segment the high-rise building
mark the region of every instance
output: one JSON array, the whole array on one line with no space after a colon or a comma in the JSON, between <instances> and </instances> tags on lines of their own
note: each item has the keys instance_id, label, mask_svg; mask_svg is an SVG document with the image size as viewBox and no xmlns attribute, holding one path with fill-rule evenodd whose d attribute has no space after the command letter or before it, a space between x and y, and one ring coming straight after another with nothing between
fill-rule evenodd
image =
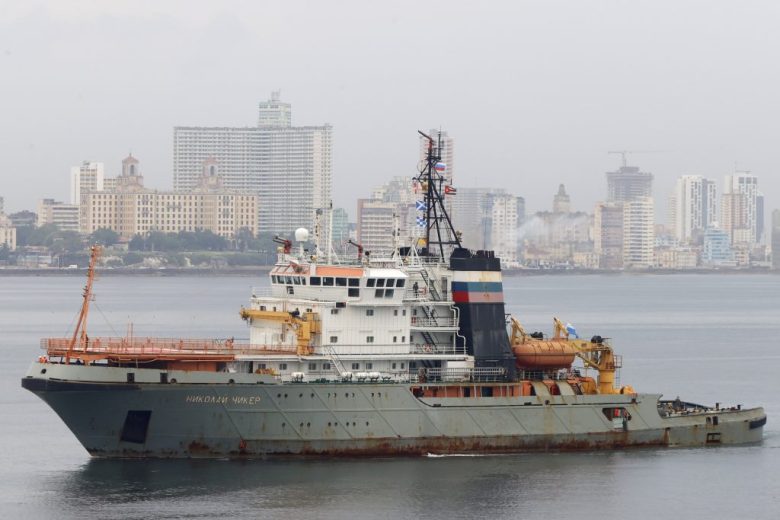
<instances>
[{"instance_id":1,"label":"high-rise building","mask_svg":"<svg viewBox=\"0 0 780 520\"><path fill-rule=\"evenodd\" d=\"M623 267L624 216L623 204L618 202L598 202L594 214L594 251L599 257L599 267L603 269L617 269Z\"/></svg>"},{"instance_id":2,"label":"high-rise building","mask_svg":"<svg viewBox=\"0 0 780 520\"><path fill-rule=\"evenodd\" d=\"M459 188L456 195L449 198L451 202L451 217L453 226L460 235L462 246L473 250L496 249L496 244L493 240L494 229L493 220L494 215L504 219L507 206L516 214L516 219L510 216L508 220L513 222L511 234L506 228L502 231L496 231L497 235L504 233L511 236L514 247L510 247L516 261L520 235L520 227L525 217L525 198L508 194L504 189L488 188ZM498 223L497 229L501 229L502 224ZM497 203L499 208L493 208Z\"/></svg>"},{"instance_id":3,"label":"high-rise building","mask_svg":"<svg viewBox=\"0 0 780 520\"><path fill-rule=\"evenodd\" d=\"M348 214L344 208L334 208L332 212L332 244L336 251L348 241L350 237L349 232L349 227Z\"/></svg>"},{"instance_id":4,"label":"high-rise building","mask_svg":"<svg viewBox=\"0 0 780 520\"><path fill-rule=\"evenodd\" d=\"M623 203L623 268L634 268L641 269L653 267L654 263L655 230L654 221L654 206L652 197L640 197Z\"/></svg>"},{"instance_id":5,"label":"high-rise building","mask_svg":"<svg viewBox=\"0 0 780 520\"><path fill-rule=\"evenodd\" d=\"M771 242L772 254L772 267L775 269L780 269L780 210L773 210L772 215Z\"/></svg>"},{"instance_id":6,"label":"high-rise building","mask_svg":"<svg viewBox=\"0 0 780 520\"><path fill-rule=\"evenodd\" d=\"M79 232L80 228L79 223L79 204L67 204L47 198L40 200L37 208L37 226L39 227L44 225L53 224L63 231L72 231Z\"/></svg>"},{"instance_id":7,"label":"high-rise building","mask_svg":"<svg viewBox=\"0 0 780 520\"><path fill-rule=\"evenodd\" d=\"M519 244L518 235L524 211L524 200L520 197L505 193L492 193L488 196L489 218L489 232L490 242L489 246L501 260L502 266L519 266Z\"/></svg>"},{"instance_id":8,"label":"high-rise building","mask_svg":"<svg viewBox=\"0 0 780 520\"><path fill-rule=\"evenodd\" d=\"M570 213L570 198L566 191L564 184L560 184L557 192L553 199L553 204L552 208L553 213Z\"/></svg>"},{"instance_id":9,"label":"high-rise building","mask_svg":"<svg viewBox=\"0 0 780 520\"><path fill-rule=\"evenodd\" d=\"M375 199L358 199L357 206L357 241L363 246L364 250L375 257L386 257L391 255L397 246L401 244L395 236L400 232L402 216L399 212L399 204Z\"/></svg>"},{"instance_id":10,"label":"high-rise building","mask_svg":"<svg viewBox=\"0 0 780 520\"><path fill-rule=\"evenodd\" d=\"M258 126L241 128L229 127L174 127L174 189L179 192L194 188L198 181L203 161L212 156L221 166L221 176L226 188L260 195L259 228L261 232L288 234L300 227L314 229L318 209L330 208L332 176L332 129L331 125L292 127L291 105L280 101L278 93L272 94L270 101L259 103ZM326 243L327 237L320 237Z\"/></svg>"},{"instance_id":11,"label":"high-rise building","mask_svg":"<svg viewBox=\"0 0 780 520\"><path fill-rule=\"evenodd\" d=\"M82 233L91 233L101 228L112 229L126 239L138 234L145 235L151 232L209 231L226 238L231 238L240 230L246 228L253 234L257 233L258 196L254 194L237 193L223 187L219 174L218 163L211 158L202 164L200 182L194 189L188 191L162 192L145 188L137 159L131 156L123 160L122 173L116 180L116 189L82 193L80 208L80 225Z\"/></svg>"},{"instance_id":12,"label":"high-rise building","mask_svg":"<svg viewBox=\"0 0 780 520\"><path fill-rule=\"evenodd\" d=\"M292 127L292 121L291 105L280 101L280 91L273 91L269 100L258 103L258 127Z\"/></svg>"},{"instance_id":13,"label":"high-rise building","mask_svg":"<svg viewBox=\"0 0 780 520\"><path fill-rule=\"evenodd\" d=\"M763 225L758 222L763 219L763 198L758 190L758 180L756 176L744 172L725 176L722 206L723 215L722 219L723 229L729 234L732 244L745 243L750 247L760 240L760 232L763 232ZM759 210L759 196L761 201Z\"/></svg>"},{"instance_id":14,"label":"high-rise building","mask_svg":"<svg viewBox=\"0 0 780 520\"><path fill-rule=\"evenodd\" d=\"M642 197L652 197L652 186L653 176L651 173L641 172L639 167L629 166L622 166L616 171L606 173L608 188L608 201L613 202L622 202L636 199Z\"/></svg>"},{"instance_id":15,"label":"high-rise building","mask_svg":"<svg viewBox=\"0 0 780 520\"><path fill-rule=\"evenodd\" d=\"M704 230L717 221L717 189L714 181L695 175L686 175L678 178L670 200L670 225L676 239L681 242L691 242L702 235Z\"/></svg>"},{"instance_id":16,"label":"high-rise building","mask_svg":"<svg viewBox=\"0 0 780 520\"><path fill-rule=\"evenodd\" d=\"M71 168L70 184L70 204L75 205L80 204L81 194L89 191L100 191L104 189L104 164L100 162L85 161L79 166L75 166Z\"/></svg>"}]
</instances>

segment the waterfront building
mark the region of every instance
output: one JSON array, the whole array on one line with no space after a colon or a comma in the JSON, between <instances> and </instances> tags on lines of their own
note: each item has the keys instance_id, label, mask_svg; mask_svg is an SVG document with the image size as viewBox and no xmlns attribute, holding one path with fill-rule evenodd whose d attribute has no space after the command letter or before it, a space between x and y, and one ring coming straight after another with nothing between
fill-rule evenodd
<instances>
[{"instance_id":1,"label":"waterfront building","mask_svg":"<svg viewBox=\"0 0 780 520\"><path fill-rule=\"evenodd\" d=\"M599 266L603 269L618 269L623 267L624 214L623 204L619 202L598 202L594 214L594 252L599 255Z\"/></svg>"},{"instance_id":2,"label":"waterfront building","mask_svg":"<svg viewBox=\"0 0 780 520\"><path fill-rule=\"evenodd\" d=\"M408 228L407 216L409 211L400 211L404 207L397 202L385 201L378 199L358 199L357 206L357 242L363 246L364 250L376 257L386 257L391 255L394 250L399 244L397 236L400 232L403 217L403 227ZM405 206L413 212L414 206Z\"/></svg>"},{"instance_id":3,"label":"waterfront building","mask_svg":"<svg viewBox=\"0 0 780 520\"><path fill-rule=\"evenodd\" d=\"M197 185L203 161L212 156L220 165L221 175L225 188L245 193L258 194L260 198L259 228L261 232L277 233L290 236L295 229L302 227L314 230L317 210L330 208L332 177L332 129L331 125L292 127L291 105L280 101L278 92L274 92L268 101L259 103L257 127L190 127L178 126L174 128L174 191L189 191ZM327 244L327 237L320 238Z\"/></svg>"},{"instance_id":4,"label":"waterfront building","mask_svg":"<svg viewBox=\"0 0 780 520\"><path fill-rule=\"evenodd\" d=\"M653 256L655 243L654 214L654 206L652 197L640 197L623 203L623 268L647 269L655 265Z\"/></svg>"},{"instance_id":5,"label":"waterfront building","mask_svg":"<svg viewBox=\"0 0 780 520\"><path fill-rule=\"evenodd\" d=\"M699 262L699 250L688 247L680 247L662 246L655 248L655 262L654 267L658 269L692 269L697 267Z\"/></svg>"},{"instance_id":6,"label":"waterfront building","mask_svg":"<svg viewBox=\"0 0 780 520\"><path fill-rule=\"evenodd\" d=\"M502 265L507 267L520 266L519 243L518 237L519 231L522 220L524 207L524 200L520 197L506 193L491 193L488 198L489 216L489 232L490 242L489 246L501 260Z\"/></svg>"},{"instance_id":7,"label":"waterfront building","mask_svg":"<svg viewBox=\"0 0 780 520\"><path fill-rule=\"evenodd\" d=\"M15 213L8 214L8 218L9 218L13 226L17 228L24 227L35 227L37 220L37 216L34 212L27 210L23 210Z\"/></svg>"},{"instance_id":8,"label":"waterfront building","mask_svg":"<svg viewBox=\"0 0 780 520\"><path fill-rule=\"evenodd\" d=\"M40 227L44 225L53 224L63 231L73 231L80 232L79 219L79 204L67 204L48 198L39 200L37 208L37 221L36 225Z\"/></svg>"},{"instance_id":9,"label":"waterfront building","mask_svg":"<svg viewBox=\"0 0 780 520\"><path fill-rule=\"evenodd\" d=\"M101 162L85 161L79 166L75 166L71 167L70 180L70 205L79 205L81 200L82 193L93 191L100 191L104 189L104 164Z\"/></svg>"},{"instance_id":10,"label":"waterfront building","mask_svg":"<svg viewBox=\"0 0 780 520\"><path fill-rule=\"evenodd\" d=\"M702 264L712 266L731 266L735 265L734 253L731 247L731 242L727 233L718 227L717 222L711 227L707 228L704 233L702 259Z\"/></svg>"},{"instance_id":11,"label":"waterfront building","mask_svg":"<svg viewBox=\"0 0 780 520\"><path fill-rule=\"evenodd\" d=\"M763 198L758 189L758 181L757 177L746 172L730 175L726 175L724 179L724 191L722 199L722 222L724 231L728 233L732 244L743 243L747 244L751 247L761 239L763 214Z\"/></svg>"},{"instance_id":12,"label":"waterfront building","mask_svg":"<svg viewBox=\"0 0 780 520\"><path fill-rule=\"evenodd\" d=\"M4 246L13 252L16 248L16 228L10 218L0 211L0 247Z\"/></svg>"},{"instance_id":13,"label":"waterfront building","mask_svg":"<svg viewBox=\"0 0 780 520\"><path fill-rule=\"evenodd\" d=\"M112 229L126 240L137 234L146 235L152 231L169 232L207 230L226 238L232 238L241 229L248 229L254 236L257 232L258 212L259 203L257 195L240 193L224 188L220 174L218 161L210 158L202 162L200 182L191 190L168 192L149 189L144 186L137 159L131 156L123 160L122 173L116 180L116 188L110 191L92 191L82 194L80 209L80 225L82 233L89 234L100 228Z\"/></svg>"},{"instance_id":14,"label":"waterfront building","mask_svg":"<svg viewBox=\"0 0 780 520\"><path fill-rule=\"evenodd\" d=\"M676 183L670 199L670 225L677 240L682 243L691 243L700 239L705 229L717 221L717 188L715 182L697 175L687 175L679 177Z\"/></svg>"},{"instance_id":15,"label":"waterfront building","mask_svg":"<svg viewBox=\"0 0 780 520\"><path fill-rule=\"evenodd\" d=\"M490 235L489 234L492 209L489 204L492 200L490 196L494 194L502 194L507 192L503 189L483 188L459 188L456 195L450 198L451 202L451 216L454 229L460 233L462 245L467 248L474 250L484 250L489 248ZM520 212L524 215L524 201L521 197L518 202Z\"/></svg>"}]
</instances>

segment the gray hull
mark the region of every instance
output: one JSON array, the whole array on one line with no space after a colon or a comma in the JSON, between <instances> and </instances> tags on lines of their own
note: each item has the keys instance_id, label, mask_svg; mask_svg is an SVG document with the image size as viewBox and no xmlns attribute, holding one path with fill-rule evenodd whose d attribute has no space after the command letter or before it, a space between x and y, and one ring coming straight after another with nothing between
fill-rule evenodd
<instances>
[{"instance_id":1,"label":"gray hull","mask_svg":"<svg viewBox=\"0 0 780 520\"><path fill-rule=\"evenodd\" d=\"M408 384L336 383L268 384L251 375L230 375L233 383L199 380L191 373L167 374L175 383L160 384L158 371L134 370L133 382L127 382L127 369L35 364L21 383L53 408L90 454L100 457L225 457L285 455L329 456L334 455L406 455L515 452L545 450L589 450L649 446L694 446L760 443L766 418L762 408L705 411L661 417L657 406L659 394L509 397L417 398ZM624 407L631 419L619 422L608 419L604 408Z\"/></svg>"}]
</instances>

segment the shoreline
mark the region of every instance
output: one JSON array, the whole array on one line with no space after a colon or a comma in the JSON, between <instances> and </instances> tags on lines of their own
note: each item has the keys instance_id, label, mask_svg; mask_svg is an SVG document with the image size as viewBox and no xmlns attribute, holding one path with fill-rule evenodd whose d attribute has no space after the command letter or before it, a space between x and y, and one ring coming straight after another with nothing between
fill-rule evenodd
<instances>
[{"instance_id":1,"label":"shoreline","mask_svg":"<svg viewBox=\"0 0 780 520\"><path fill-rule=\"evenodd\" d=\"M636 271L590 269L505 269L501 273L507 277L542 276L584 276L589 275L622 276L673 275L686 274L705 275L709 274L728 275L762 274L767 275L780 275L780 270L762 267L740 268L717 269L707 268L685 269L655 269ZM267 275L273 266L253 266L252 267L206 268L98 268L97 272L101 276L150 276L165 277L182 276L205 277L228 276L250 276ZM0 277L53 276L85 276L86 269L50 268L30 268L0 267Z\"/></svg>"}]
</instances>

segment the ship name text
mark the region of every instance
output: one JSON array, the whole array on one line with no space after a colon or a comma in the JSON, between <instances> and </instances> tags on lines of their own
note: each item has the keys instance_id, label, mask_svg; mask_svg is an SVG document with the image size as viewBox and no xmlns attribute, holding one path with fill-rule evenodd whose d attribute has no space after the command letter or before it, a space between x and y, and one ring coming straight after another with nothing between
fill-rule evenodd
<instances>
[{"instance_id":1,"label":"ship name text","mask_svg":"<svg viewBox=\"0 0 780 520\"><path fill-rule=\"evenodd\" d=\"M185 396L185 403L201 404L244 405L254 406L259 404L261 400L261 396L220 396L197 394L190 394Z\"/></svg>"}]
</instances>

